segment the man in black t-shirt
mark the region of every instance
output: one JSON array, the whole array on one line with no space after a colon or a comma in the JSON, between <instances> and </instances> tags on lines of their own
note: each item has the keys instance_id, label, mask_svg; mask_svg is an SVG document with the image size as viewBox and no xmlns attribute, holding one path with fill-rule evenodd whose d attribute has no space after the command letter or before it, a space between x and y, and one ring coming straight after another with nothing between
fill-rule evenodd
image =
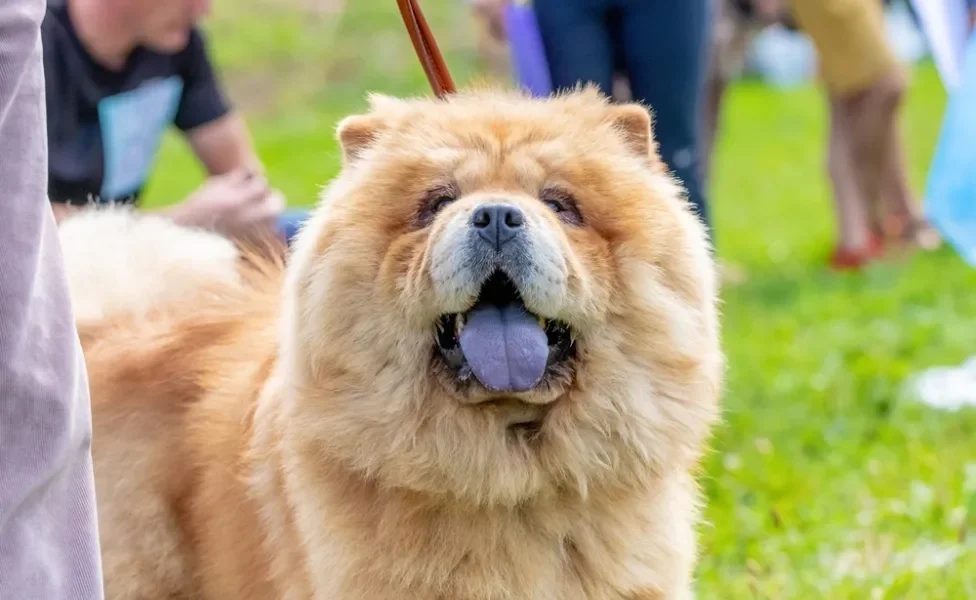
<instances>
[{"instance_id":1,"label":"man in black t-shirt","mask_svg":"<svg viewBox=\"0 0 976 600\"><path fill-rule=\"evenodd\" d=\"M149 176L164 131L174 124L185 136L210 177L185 201L161 211L179 223L214 229L232 235L274 226L285 205L281 195L269 188L243 120L233 112L220 87L207 55L204 38L196 24L209 10L210 0L49 0L42 31L46 85L49 150L49 195L59 220L89 202L136 202Z\"/></svg>"}]
</instances>

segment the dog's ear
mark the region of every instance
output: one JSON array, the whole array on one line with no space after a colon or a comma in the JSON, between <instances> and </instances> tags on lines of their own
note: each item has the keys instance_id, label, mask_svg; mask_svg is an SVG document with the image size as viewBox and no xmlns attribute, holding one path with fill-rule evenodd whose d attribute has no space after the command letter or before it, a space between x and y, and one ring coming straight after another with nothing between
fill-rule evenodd
<instances>
[{"instance_id":1,"label":"dog's ear","mask_svg":"<svg viewBox=\"0 0 976 600\"><path fill-rule=\"evenodd\" d=\"M642 105L634 103L613 105L609 107L610 114L609 119L612 125L620 134L629 148L637 155L647 158L652 168L657 171L665 168L659 154L658 147L652 133L653 118L651 112Z\"/></svg>"},{"instance_id":2,"label":"dog's ear","mask_svg":"<svg viewBox=\"0 0 976 600\"><path fill-rule=\"evenodd\" d=\"M380 133L396 122L409 106L405 101L385 95L372 93L368 97L370 112L345 118L337 126L336 135L343 152L344 161L348 164L360 158L363 152L373 144Z\"/></svg>"},{"instance_id":3,"label":"dog's ear","mask_svg":"<svg viewBox=\"0 0 976 600\"><path fill-rule=\"evenodd\" d=\"M336 136L342 149L344 162L349 165L359 159L364 151L371 146L383 128L385 121L379 116L375 114L364 114L346 117L337 125Z\"/></svg>"}]
</instances>

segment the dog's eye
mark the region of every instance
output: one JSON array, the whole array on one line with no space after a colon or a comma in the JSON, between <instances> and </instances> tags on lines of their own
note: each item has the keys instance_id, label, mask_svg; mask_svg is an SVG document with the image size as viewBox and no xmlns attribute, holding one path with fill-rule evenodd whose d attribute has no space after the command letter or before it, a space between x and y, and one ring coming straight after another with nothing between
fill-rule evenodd
<instances>
[{"instance_id":1,"label":"dog's eye","mask_svg":"<svg viewBox=\"0 0 976 600\"><path fill-rule=\"evenodd\" d=\"M548 200L544 201L545 205L558 214L562 212L566 209L561 202L556 200Z\"/></svg>"},{"instance_id":2,"label":"dog's eye","mask_svg":"<svg viewBox=\"0 0 976 600\"><path fill-rule=\"evenodd\" d=\"M417 216L418 224L421 227L426 227L432 223L436 215L457 199L459 195L457 189L452 186L444 186L431 189L425 195Z\"/></svg>"},{"instance_id":3,"label":"dog's eye","mask_svg":"<svg viewBox=\"0 0 976 600\"><path fill-rule=\"evenodd\" d=\"M435 215L448 206L448 205L457 199L451 194L441 194L429 199L428 204L430 212Z\"/></svg>"},{"instance_id":4,"label":"dog's eye","mask_svg":"<svg viewBox=\"0 0 976 600\"><path fill-rule=\"evenodd\" d=\"M581 225L583 220L573 196L561 190L546 189L541 195L541 201L563 221L573 225Z\"/></svg>"}]
</instances>

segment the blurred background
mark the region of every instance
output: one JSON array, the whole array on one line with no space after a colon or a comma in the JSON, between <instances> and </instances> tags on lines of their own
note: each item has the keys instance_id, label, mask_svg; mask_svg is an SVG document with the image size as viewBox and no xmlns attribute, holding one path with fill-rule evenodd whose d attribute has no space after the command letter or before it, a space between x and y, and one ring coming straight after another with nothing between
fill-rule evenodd
<instances>
[{"instance_id":1,"label":"blurred background","mask_svg":"<svg viewBox=\"0 0 976 600\"><path fill-rule=\"evenodd\" d=\"M699 574L699 598L976 598L976 538L968 534L976 523L976 411L942 406L938 398L921 397L912 383L930 367L961 365L976 349L976 273L949 247L890 256L861 271L833 271L825 264L837 235L830 183L824 167L829 113L817 78L816 53L804 34L776 24L751 40L742 52L742 65L724 99L707 187L720 259L738 274L723 285L724 341L730 365L724 424L719 428L704 476L708 497ZM245 117L269 180L293 206L309 206L340 165L333 129L341 117L364 109L366 92L423 96L430 92L393 0L217 0L203 25L215 65L229 97ZM911 76L899 121L911 189L922 197L948 97L906 2L887 5L887 35ZM510 84L504 53L467 2L426 0L422 4L459 85L486 76ZM205 174L178 133L168 133L142 203L158 207L183 198L202 182Z\"/></svg>"}]
</instances>

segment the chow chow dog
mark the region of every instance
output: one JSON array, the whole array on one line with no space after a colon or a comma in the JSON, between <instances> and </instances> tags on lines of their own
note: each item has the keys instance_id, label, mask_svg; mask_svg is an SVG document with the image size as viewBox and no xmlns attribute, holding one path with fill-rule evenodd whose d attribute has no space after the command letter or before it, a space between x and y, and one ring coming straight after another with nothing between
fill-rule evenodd
<instances>
[{"instance_id":1,"label":"chow chow dog","mask_svg":"<svg viewBox=\"0 0 976 600\"><path fill-rule=\"evenodd\" d=\"M718 412L725 364L720 349L713 262L704 231L658 157L648 109L611 103L591 88L542 100L485 89L434 100L374 97L367 113L344 119L336 129L345 164L302 231L287 262L200 255L160 277L190 277L179 299L164 293L145 311L146 286L133 286L132 311L121 300L128 286L125 272L109 284L112 307L79 325L89 370L95 428L93 443L106 590L109 600L155 599L490 600L639 600L692 598L700 501L695 475ZM84 263L74 263L73 294L85 294ZM172 229L172 245L190 233Z\"/></svg>"}]
</instances>

